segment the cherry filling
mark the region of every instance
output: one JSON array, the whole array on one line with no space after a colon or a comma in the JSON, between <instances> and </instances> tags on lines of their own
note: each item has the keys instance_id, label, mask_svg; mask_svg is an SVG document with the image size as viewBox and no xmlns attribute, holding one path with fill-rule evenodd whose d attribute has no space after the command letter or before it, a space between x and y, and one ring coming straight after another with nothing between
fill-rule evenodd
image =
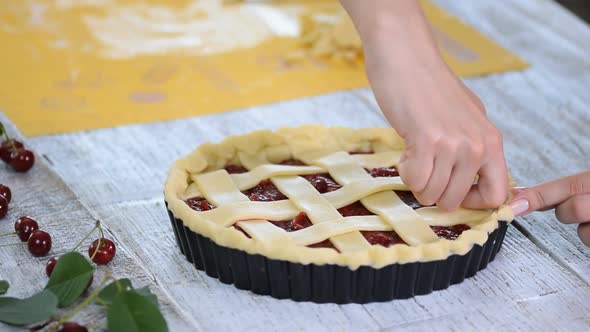
<instances>
[{"instance_id":1,"label":"cherry filling","mask_svg":"<svg viewBox=\"0 0 590 332\"><path fill-rule=\"evenodd\" d=\"M224 169L230 174L235 174L244 173L248 171L247 169L242 166L230 164L231 165L227 165Z\"/></svg>"},{"instance_id":2,"label":"cherry filling","mask_svg":"<svg viewBox=\"0 0 590 332\"><path fill-rule=\"evenodd\" d=\"M369 170L368 169L369 174L373 177L394 177L399 176L399 172L395 168L391 167L378 167L380 168L376 168Z\"/></svg>"},{"instance_id":3,"label":"cherry filling","mask_svg":"<svg viewBox=\"0 0 590 332\"><path fill-rule=\"evenodd\" d=\"M244 194L252 201L275 201L287 199L287 197L280 192L276 186L268 179L264 179L259 184L252 188L242 192Z\"/></svg>"},{"instance_id":4,"label":"cherry filling","mask_svg":"<svg viewBox=\"0 0 590 332\"><path fill-rule=\"evenodd\" d=\"M380 245L384 247L388 247L392 246L396 244L406 244L395 232L391 231L361 231L361 233L370 244L375 245Z\"/></svg>"},{"instance_id":5,"label":"cherry filling","mask_svg":"<svg viewBox=\"0 0 590 332\"><path fill-rule=\"evenodd\" d=\"M265 179L254 187L243 192L251 201L275 201L287 199L270 180ZM361 233L370 244L388 247L398 244L406 244L394 231L361 231ZM302 175L319 193L325 193L337 190L342 187L327 173ZM305 212L300 212L293 220L275 221L270 222L288 232L297 231L313 225ZM452 226L430 226L439 238L454 240L460 236L462 232L470 229L468 225L461 224ZM358 201L337 210L343 217L375 215ZM194 197L185 201L190 208L197 211L206 211L216 208L204 198ZM398 170L393 167L381 167L365 170L373 177L392 177L399 176ZM410 191L395 191L402 201L413 209L424 207ZM225 170L231 174L244 173L248 171L245 167L235 165L226 165ZM315 248L331 248L336 249L328 239L308 246ZM302 161L295 159L288 159L279 163L283 165L306 166ZM242 232L245 236L250 237L245 231L235 224L235 228ZM350 154L360 154L360 152Z\"/></svg>"},{"instance_id":6,"label":"cherry filling","mask_svg":"<svg viewBox=\"0 0 590 332\"><path fill-rule=\"evenodd\" d=\"M206 211L210 210L214 208L214 206L208 202L205 198L198 197L194 197L186 200L185 203L192 209L198 211Z\"/></svg>"},{"instance_id":7,"label":"cherry filling","mask_svg":"<svg viewBox=\"0 0 590 332\"><path fill-rule=\"evenodd\" d=\"M295 218L291 220L281 221L269 221L276 226L281 228L289 232L296 231L312 226L312 222L310 220L307 216L305 212L300 212Z\"/></svg>"},{"instance_id":8,"label":"cherry filling","mask_svg":"<svg viewBox=\"0 0 590 332\"><path fill-rule=\"evenodd\" d=\"M470 227L464 224L457 224L459 225L449 226L431 226L431 228L436 234L439 238L444 238L450 240L454 240L458 238L463 232L470 229Z\"/></svg>"}]
</instances>

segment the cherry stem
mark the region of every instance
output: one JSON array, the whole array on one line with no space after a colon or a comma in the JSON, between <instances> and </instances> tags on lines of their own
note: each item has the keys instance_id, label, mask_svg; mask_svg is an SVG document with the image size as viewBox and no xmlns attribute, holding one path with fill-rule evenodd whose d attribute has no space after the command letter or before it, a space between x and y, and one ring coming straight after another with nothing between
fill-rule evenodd
<instances>
[{"instance_id":1,"label":"cherry stem","mask_svg":"<svg viewBox=\"0 0 590 332\"><path fill-rule=\"evenodd\" d=\"M99 229L101 228L100 223L101 222L97 220L95 225L90 232L86 234L86 235L72 250L72 251L76 251L82 244L97 228Z\"/></svg>"},{"instance_id":2,"label":"cherry stem","mask_svg":"<svg viewBox=\"0 0 590 332\"><path fill-rule=\"evenodd\" d=\"M12 235L18 234L18 232L9 232L11 233L6 233L0 234L0 238L1 237Z\"/></svg>"},{"instance_id":3,"label":"cherry stem","mask_svg":"<svg viewBox=\"0 0 590 332\"><path fill-rule=\"evenodd\" d=\"M13 152L16 152L17 150L17 149L12 139L9 137L7 132L3 124L0 121L0 130L4 133L4 137L5 135L7 141L8 141L12 148Z\"/></svg>"},{"instance_id":4,"label":"cherry stem","mask_svg":"<svg viewBox=\"0 0 590 332\"><path fill-rule=\"evenodd\" d=\"M92 302L98 295L111 277L110 272L107 271L104 276L98 287L83 301L71 310L70 312L63 316L61 318L53 327L48 330L50 331L56 331L60 326L71 318L77 313Z\"/></svg>"},{"instance_id":5,"label":"cherry stem","mask_svg":"<svg viewBox=\"0 0 590 332\"><path fill-rule=\"evenodd\" d=\"M104 238L104 234L102 228L97 220L97 224L99 231L100 235L98 241L97 246L90 259L92 261L93 261L99 250L102 244L102 242Z\"/></svg>"},{"instance_id":6,"label":"cherry stem","mask_svg":"<svg viewBox=\"0 0 590 332\"><path fill-rule=\"evenodd\" d=\"M11 246L24 245L28 243L26 242L18 242L18 243L2 244L1 243L0 247L7 247Z\"/></svg>"}]
</instances>

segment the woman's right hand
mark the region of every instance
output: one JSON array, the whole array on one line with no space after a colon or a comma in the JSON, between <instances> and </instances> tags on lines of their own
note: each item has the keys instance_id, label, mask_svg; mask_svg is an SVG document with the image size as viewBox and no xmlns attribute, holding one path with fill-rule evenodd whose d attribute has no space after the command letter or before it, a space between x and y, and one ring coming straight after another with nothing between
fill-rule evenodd
<instances>
[{"instance_id":1,"label":"woman's right hand","mask_svg":"<svg viewBox=\"0 0 590 332\"><path fill-rule=\"evenodd\" d=\"M439 53L426 20L417 1L411 0L375 0L369 1L341 0L351 15L363 42L367 73L371 86L382 111L391 124L406 141L406 148L399 167L401 178L423 205L435 204L447 210L454 210L461 205L470 208L496 208L506 200L508 189L508 181L500 133L488 119L481 101L447 66ZM476 175L480 175L477 184L473 185Z\"/></svg>"}]
</instances>

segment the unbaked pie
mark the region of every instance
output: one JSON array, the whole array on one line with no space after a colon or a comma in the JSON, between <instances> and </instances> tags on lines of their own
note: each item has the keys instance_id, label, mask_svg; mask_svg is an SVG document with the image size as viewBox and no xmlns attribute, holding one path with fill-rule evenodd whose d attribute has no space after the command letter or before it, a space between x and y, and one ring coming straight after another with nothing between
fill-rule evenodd
<instances>
[{"instance_id":1,"label":"unbaked pie","mask_svg":"<svg viewBox=\"0 0 590 332\"><path fill-rule=\"evenodd\" d=\"M239 136L232 136L217 144L207 143L173 165L165 186L165 199L180 250L195 267L222 281L253 292L301 301L344 303L382 301L429 293L460 282L486 267L500 249L509 222L514 218L511 209L507 205L495 210L475 210L461 209L448 213L435 206L422 206L399 178L396 168L403 149L403 140L390 128L352 129L306 126L297 128L284 128L277 131L258 131Z\"/></svg>"}]
</instances>

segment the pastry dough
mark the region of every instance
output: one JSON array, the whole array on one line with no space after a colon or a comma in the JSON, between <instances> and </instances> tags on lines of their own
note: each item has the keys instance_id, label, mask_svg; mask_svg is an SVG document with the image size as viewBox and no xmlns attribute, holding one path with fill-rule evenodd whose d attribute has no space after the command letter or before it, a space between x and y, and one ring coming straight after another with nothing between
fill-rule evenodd
<instances>
[{"instance_id":1,"label":"pastry dough","mask_svg":"<svg viewBox=\"0 0 590 332\"><path fill-rule=\"evenodd\" d=\"M371 177L364 169L394 166L398 163L403 147L403 141L392 128L351 129L316 126L306 126L297 128L284 128L275 132L257 131L246 135L230 137L220 143L203 145L188 156L176 161L169 174L165 187L165 197L171 212L191 230L209 238L220 245L271 258L305 264L336 264L355 269L361 266L382 267L393 263L424 262L444 259L453 254L465 254L475 245L482 245L498 226L498 220L510 221L514 218L511 209L505 205L494 211L460 209L453 212L446 212L436 207L424 207L414 210L405 204L393 190L408 190L398 177ZM249 189L267 178L289 199L269 202L250 201L241 191ZM387 248L369 244L359 231L393 231L408 244L397 244ZM343 187L335 191L321 194L306 180L298 175L328 173ZM300 230L288 232L267 221L294 219L302 210L314 225ZM454 240L440 239L429 226L451 226L457 224L467 224L471 227ZM377 215L344 217L336 210L359 200L365 207ZM217 207L208 211L194 211L183 200L195 196L203 197ZM247 173L229 174L222 168L229 164L240 164L248 169ZM338 250L306 247L329 238ZM280 161L289 158L302 160L310 166L276 165ZM349 154L350 151L372 151L368 154ZM249 237L233 227L238 225Z\"/></svg>"}]
</instances>

